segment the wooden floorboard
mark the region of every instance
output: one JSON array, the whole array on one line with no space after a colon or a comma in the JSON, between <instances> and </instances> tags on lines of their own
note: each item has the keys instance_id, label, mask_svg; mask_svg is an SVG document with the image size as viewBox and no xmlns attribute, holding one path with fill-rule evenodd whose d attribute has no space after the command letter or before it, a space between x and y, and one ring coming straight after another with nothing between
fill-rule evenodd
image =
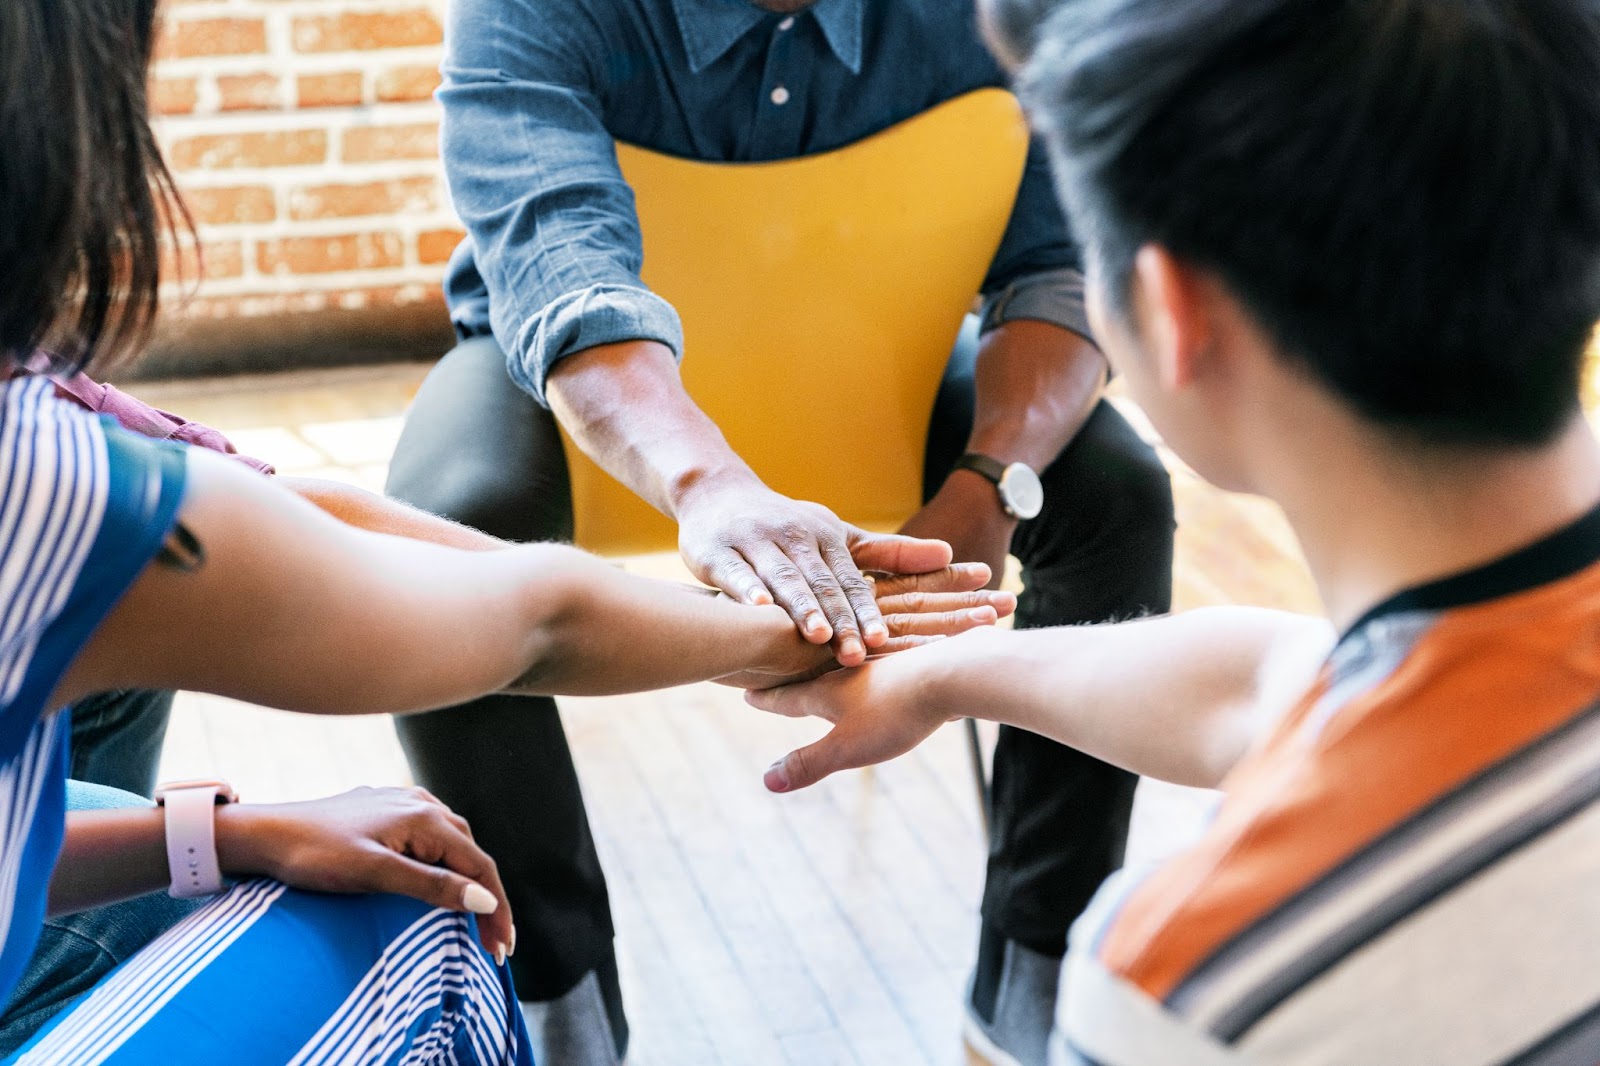
<instances>
[{"instance_id":1,"label":"wooden floorboard","mask_svg":"<svg viewBox=\"0 0 1600 1066\"><path fill-rule=\"evenodd\" d=\"M760 715L726 689L705 685L616 699L563 701L563 712L611 889L623 976L634 1032L633 1066L855 1064L859 1066L952 1066L960 1062L960 998L973 955L986 852L963 734L955 725L940 731L917 751L875 770L842 774L803 794L772 798L761 788L761 772L773 759L820 734L820 725ZM404 366L133 387L153 403L228 431L247 452L279 463L281 472L331 477L381 490L385 463L424 367ZM213 697L184 694L176 708L164 759L165 777L225 775L250 799L266 801L327 795L363 784L406 783L409 776L388 719L320 719L264 710ZM1181 517L1175 581L1179 608L1235 602L1315 610L1316 598L1281 516L1265 502L1218 493L1168 455ZM1211 799L1203 794L1146 782L1136 803L1133 851L1142 858L1166 853L1189 837ZM627 561L628 568L660 577L682 573L674 559L654 557ZM1119 400L1148 435L1142 415Z\"/></svg>"}]
</instances>

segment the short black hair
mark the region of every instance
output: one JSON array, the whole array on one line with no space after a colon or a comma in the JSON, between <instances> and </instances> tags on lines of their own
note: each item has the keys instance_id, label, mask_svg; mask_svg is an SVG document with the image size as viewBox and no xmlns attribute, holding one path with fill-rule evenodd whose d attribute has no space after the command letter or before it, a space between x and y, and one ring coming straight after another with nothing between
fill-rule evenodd
<instances>
[{"instance_id":1,"label":"short black hair","mask_svg":"<svg viewBox=\"0 0 1600 1066\"><path fill-rule=\"evenodd\" d=\"M1600 2L1580 0L987 0L987 23L1012 51L1031 54L1018 85L1052 151L1057 181L1079 236L1119 312L1125 315L1133 259L1140 246L1155 243L1223 280L1281 348L1371 421L1433 444L1525 447L1548 442L1576 413L1586 343L1600 314Z\"/></svg>"},{"instance_id":2,"label":"short black hair","mask_svg":"<svg viewBox=\"0 0 1600 1066\"><path fill-rule=\"evenodd\" d=\"M98 366L135 352L147 337L157 309L161 276L161 234L190 226L148 124L146 83L155 34L156 0L3 0L0 4L0 367L18 367L44 347L55 370Z\"/></svg>"}]
</instances>

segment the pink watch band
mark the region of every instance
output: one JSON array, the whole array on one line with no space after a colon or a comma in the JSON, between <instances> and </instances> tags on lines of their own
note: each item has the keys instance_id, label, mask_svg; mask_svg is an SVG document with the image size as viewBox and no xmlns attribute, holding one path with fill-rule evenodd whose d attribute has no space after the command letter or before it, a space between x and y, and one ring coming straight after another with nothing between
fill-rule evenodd
<instances>
[{"instance_id":1,"label":"pink watch band","mask_svg":"<svg viewBox=\"0 0 1600 1066\"><path fill-rule=\"evenodd\" d=\"M215 837L216 801L223 788L215 783L167 790L162 797L165 813L165 838L171 883L168 891L172 897L186 899L216 894L223 890L224 885L219 865Z\"/></svg>"}]
</instances>

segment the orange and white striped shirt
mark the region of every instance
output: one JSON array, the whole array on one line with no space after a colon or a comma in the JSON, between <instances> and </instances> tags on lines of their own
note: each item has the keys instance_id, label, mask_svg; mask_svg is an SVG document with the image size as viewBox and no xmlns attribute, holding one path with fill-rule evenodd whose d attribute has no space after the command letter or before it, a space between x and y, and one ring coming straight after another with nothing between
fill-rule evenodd
<instances>
[{"instance_id":1,"label":"orange and white striped shirt","mask_svg":"<svg viewBox=\"0 0 1600 1066\"><path fill-rule=\"evenodd\" d=\"M1073 930L1064 979L1057 1049L1067 1062L1123 1066L1239 1064L1595 1066L1600 1060L1600 514L1599 510L1543 541L1484 567L1402 593L1370 612L1341 639L1313 687L1229 776L1213 821L1197 845L1147 874L1126 870L1110 880Z\"/></svg>"}]
</instances>

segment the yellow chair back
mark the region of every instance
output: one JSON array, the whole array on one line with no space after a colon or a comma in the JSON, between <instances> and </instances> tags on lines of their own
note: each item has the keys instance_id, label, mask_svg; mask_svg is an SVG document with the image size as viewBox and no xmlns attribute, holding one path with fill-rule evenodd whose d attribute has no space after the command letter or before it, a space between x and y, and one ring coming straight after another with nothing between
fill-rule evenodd
<instances>
[{"instance_id":1,"label":"yellow chair back","mask_svg":"<svg viewBox=\"0 0 1600 1066\"><path fill-rule=\"evenodd\" d=\"M682 371L687 390L759 476L780 494L823 503L847 520L874 529L892 528L919 507L925 440L934 397L955 338L1005 231L1029 146L1026 124L1011 93L989 88L967 94L853 145L828 153L771 163L710 165L619 144L620 168L635 192L644 246L643 281L681 313L687 345ZM605 554L626 554L675 548L675 525L584 457L568 439L578 545Z\"/></svg>"}]
</instances>

